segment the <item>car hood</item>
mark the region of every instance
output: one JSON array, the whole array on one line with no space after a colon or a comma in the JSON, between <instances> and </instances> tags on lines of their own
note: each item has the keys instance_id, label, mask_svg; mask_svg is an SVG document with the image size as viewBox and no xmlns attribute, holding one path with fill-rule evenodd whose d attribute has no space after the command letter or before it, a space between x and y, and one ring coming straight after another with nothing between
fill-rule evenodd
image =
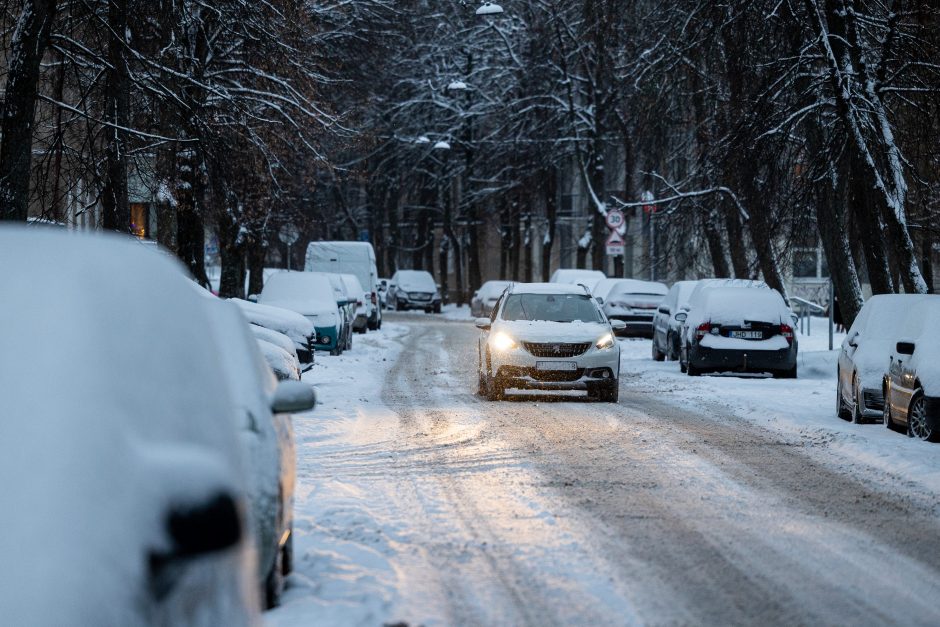
<instances>
[{"instance_id":1,"label":"car hood","mask_svg":"<svg viewBox=\"0 0 940 627\"><path fill-rule=\"evenodd\" d=\"M505 332L518 341L535 342L594 342L610 331L610 327L605 323L563 323L543 321L497 321L492 328L493 332L500 331Z\"/></svg>"}]
</instances>

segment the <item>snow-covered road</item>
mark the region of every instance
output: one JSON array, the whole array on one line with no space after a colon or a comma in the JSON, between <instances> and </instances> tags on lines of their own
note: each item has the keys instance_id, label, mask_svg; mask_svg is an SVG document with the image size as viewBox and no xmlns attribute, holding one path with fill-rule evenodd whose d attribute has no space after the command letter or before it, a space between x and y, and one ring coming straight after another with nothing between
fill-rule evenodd
<instances>
[{"instance_id":1,"label":"snow-covered road","mask_svg":"<svg viewBox=\"0 0 940 627\"><path fill-rule=\"evenodd\" d=\"M832 417L831 354L806 352L798 381L684 377L674 365L650 362L648 341L624 341L621 403L614 405L540 396L488 404L474 395L476 360L473 325L420 315L388 316L383 332L356 338L355 351L338 358L324 358L305 378L317 384L321 406L295 421L299 450L295 567L282 607L265 615L269 625L378 625L400 621L415 625L681 624L755 623L936 624L940 617L935 591L940 588L939 448L909 440L878 425L848 425Z\"/></svg>"}]
</instances>

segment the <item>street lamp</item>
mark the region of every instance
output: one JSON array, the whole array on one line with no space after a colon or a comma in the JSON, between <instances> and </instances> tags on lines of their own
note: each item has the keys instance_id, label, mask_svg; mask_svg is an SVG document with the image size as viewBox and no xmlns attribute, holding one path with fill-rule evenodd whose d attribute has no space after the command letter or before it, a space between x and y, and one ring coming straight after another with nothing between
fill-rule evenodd
<instances>
[{"instance_id":1,"label":"street lamp","mask_svg":"<svg viewBox=\"0 0 940 627\"><path fill-rule=\"evenodd\" d=\"M493 2L486 1L477 9L475 13L479 16L486 16L500 14L504 13L503 9L500 5Z\"/></svg>"}]
</instances>

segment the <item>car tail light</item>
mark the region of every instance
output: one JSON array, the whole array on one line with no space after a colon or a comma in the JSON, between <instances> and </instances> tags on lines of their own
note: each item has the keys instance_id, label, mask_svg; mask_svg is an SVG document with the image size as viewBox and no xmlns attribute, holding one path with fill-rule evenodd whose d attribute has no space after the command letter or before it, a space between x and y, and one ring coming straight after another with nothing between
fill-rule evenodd
<instances>
[{"instance_id":1,"label":"car tail light","mask_svg":"<svg viewBox=\"0 0 940 627\"><path fill-rule=\"evenodd\" d=\"M376 292L372 292L371 295L371 302L373 305L377 304L377 294Z\"/></svg>"},{"instance_id":2,"label":"car tail light","mask_svg":"<svg viewBox=\"0 0 940 627\"><path fill-rule=\"evenodd\" d=\"M696 333L696 339L702 339L710 330L711 326L711 322L705 322L700 324L697 328Z\"/></svg>"},{"instance_id":3,"label":"car tail light","mask_svg":"<svg viewBox=\"0 0 940 627\"><path fill-rule=\"evenodd\" d=\"M783 337L787 340L788 344L792 344L794 336L793 328L786 324L780 324L780 332Z\"/></svg>"}]
</instances>

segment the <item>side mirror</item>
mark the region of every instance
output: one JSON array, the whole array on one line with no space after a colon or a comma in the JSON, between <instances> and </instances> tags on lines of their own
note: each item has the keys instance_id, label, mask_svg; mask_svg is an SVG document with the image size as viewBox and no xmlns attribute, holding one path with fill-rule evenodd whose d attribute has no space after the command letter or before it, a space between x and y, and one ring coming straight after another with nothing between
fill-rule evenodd
<instances>
[{"instance_id":1,"label":"side mirror","mask_svg":"<svg viewBox=\"0 0 940 627\"><path fill-rule=\"evenodd\" d=\"M613 331L620 331L625 330L627 326L625 322L621 320L610 320L610 324Z\"/></svg>"},{"instance_id":2,"label":"side mirror","mask_svg":"<svg viewBox=\"0 0 940 627\"><path fill-rule=\"evenodd\" d=\"M604 301L603 297L597 296L599 297L595 297L596 302L600 305L604 305Z\"/></svg>"},{"instance_id":3,"label":"side mirror","mask_svg":"<svg viewBox=\"0 0 940 627\"><path fill-rule=\"evenodd\" d=\"M671 313L669 308L665 306L662 306L658 308L658 312L663 314L668 315Z\"/></svg>"},{"instance_id":4,"label":"side mirror","mask_svg":"<svg viewBox=\"0 0 940 627\"><path fill-rule=\"evenodd\" d=\"M299 381L282 381L278 385L271 399L271 410L275 413L289 413L309 411L315 407L316 401L316 393L310 385Z\"/></svg>"},{"instance_id":5,"label":"side mirror","mask_svg":"<svg viewBox=\"0 0 940 627\"><path fill-rule=\"evenodd\" d=\"M915 343L908 341L899 341L896 345L896 353L903 355L913 355L915 348Z\"/></svg>"},{"instance_id":6,"label":"side mirror","mask_svg":"<svg viewBox=\"0 0 940 627\"><path fill-rule=\"evenodd\" d=\"M256 303L258 302L258 295L256 294L249 294L247 300L251 302Z\"/></svg>"},{"instance_id":7,"label":"side mirror","mask_svg":"<svg viewBox=\"0 0 940 627\"><path fill-rule=\"evenodd\" d=\"M491 329L492 322L487 318L477 318L475 321L475 326L480 329L487 331Z\"/></svg>"},{"instance_id":8,"label":"side mirror","mask_svg":"<svg viewBox=\"0 0 940 627\"><path fill-rule=\"evenodd\" d=\"M157 599L162 599L170 592L180 577L182 565L186 560L228 549L236 545L242 538L242 522L238 505L233 497L225 492L220 492L209 499L197 504L177 505L171 508L164 522L170 545L167 549L149 554L149 564L152 592Z\"/></svg>"},{"instance_id":9,"label":"side mirror","mask_svg":"<svg viewBox=\"0 0 940 627\"><path fill-rule=\"evenodd\" d=\"M685 322L687 320L688 316L687 312L680 312L676 314L675 315L675 320L681 323Z\"/></svg>"}]
</instances>

